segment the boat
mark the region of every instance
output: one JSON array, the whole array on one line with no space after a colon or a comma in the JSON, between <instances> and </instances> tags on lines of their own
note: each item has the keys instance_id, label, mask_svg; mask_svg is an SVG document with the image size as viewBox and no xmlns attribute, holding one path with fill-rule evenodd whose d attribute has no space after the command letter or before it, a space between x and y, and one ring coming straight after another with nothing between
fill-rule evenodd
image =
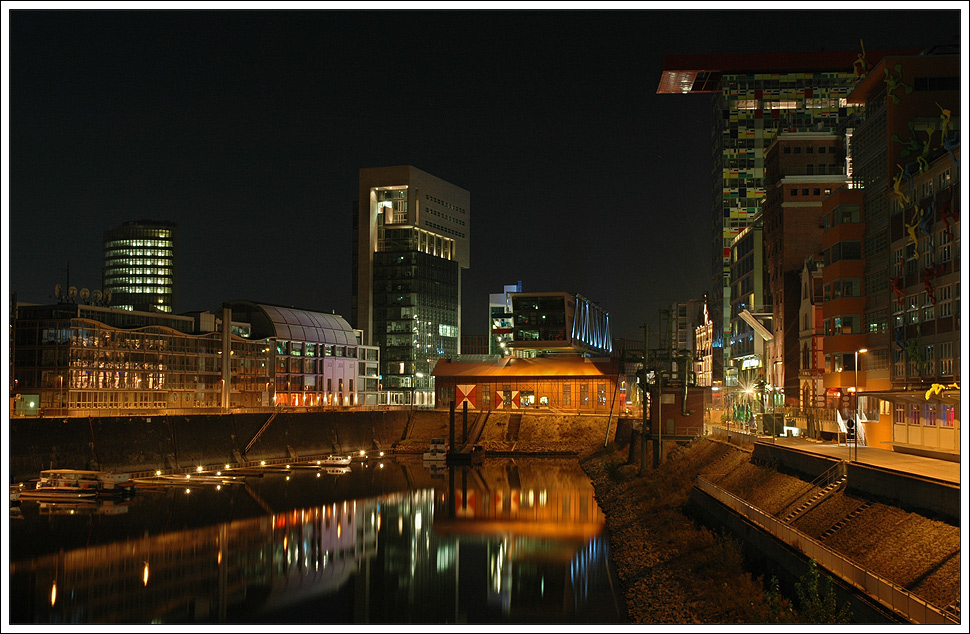
<instances>
[{"instance_id":1,"label":"boat","mask_svg":"<svg viewBox=\"0 0 970 634\"><path fill-rule=\"evenodd\" d=\"M326 458L317 461L317 465L330 466L349 466L352 462L352 457L348 456L337 456L331 455Z\"/></svg>"},{"instance_id":2,"label":"boat","mask_svg":"<svg viewBox=\"0 0 970 634\"><path fill-rule=\"evenodd\" d=\"M444 461L447 457L447 445L445 439L441 438L432 438L429 444L429 450L423 454L423 461Z\"/></svg>"},{"instance_id":3,"label":"boat","mask_svg":"<svg viewBox=\"0 0 970 634\"><path fill-rule=\"evenodd\" d=\"M101 495L108 496L129 494L134 492L134 483L129 474L103 471L68 469L48 469L42 471L33 491L25 490L21 492L21 497L30 497L34 499L47 496L85 497ZM30 496L24 495L31 492Z\"/></svg>"}]
</instances>

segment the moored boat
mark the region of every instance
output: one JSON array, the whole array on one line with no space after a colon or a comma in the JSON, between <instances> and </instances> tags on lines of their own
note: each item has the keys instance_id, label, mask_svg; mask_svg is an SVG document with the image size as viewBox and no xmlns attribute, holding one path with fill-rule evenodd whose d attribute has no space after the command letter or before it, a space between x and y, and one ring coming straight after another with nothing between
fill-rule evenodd
<instances>
[{"instance_id":1,"label":"moored boat","mask_svg":"<svg viewBox=\"0 0 970 634\"><path fill-rule=\"evenodd\" d=\"M352 462L352 456L339 456L331 455L326 458L317 461L317 465L330 466L349 466Z\"/></svg>"},{"instance_id":2,"label":"moored boat","mask_svg":"<svg viewBox=\"0 0 970 634\"><path fill-rule=\"evenodd\" d=\"M429 446L429 450L423 453L423 461L444 461L447 457L446 441L442 438L432 438Z\"/></svg>"},{"instance_id":3,"label":"moored boat","mask_svg":"<svg viewBox=\"0 0 970 634\"><path fill-rule=\"evenodd\" d=\"M40 476L30 497L36 498L43 495L77 497L89 497L81 494L102 495L107 496L128 494L134 492L134 484L129 473L118 473L103 471L68 469L48 469L40 472ZM21 492L22 498L27 490Z\"/></svg>"}]
</instances>

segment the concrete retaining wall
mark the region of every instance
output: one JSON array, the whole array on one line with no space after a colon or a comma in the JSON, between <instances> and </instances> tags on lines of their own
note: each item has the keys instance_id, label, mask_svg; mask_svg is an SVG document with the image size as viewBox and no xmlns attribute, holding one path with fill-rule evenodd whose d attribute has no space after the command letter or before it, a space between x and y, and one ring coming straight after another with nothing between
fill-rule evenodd
<instances>
[{"instance_id":1,"label":"concrete retaining wall","mask_svg":"<svg viewBox=\"0 0 970 634\"><path fill-rule=\"evenodd\" d=\"M222 415L84 418L11 420L9 430L10 478L15 481L37 478L40 470L50 468L92 468L120 471L134 471L182 469L200 465L216 465L235 462L269 418L269 414L228 414ZM365 411L352 412L280 413L265 430L243 458L250 461L353 451L378 447L386 450L401 437L407 421L408 411Z\"/></svg>"},{"instance_id":2,"label":"concrete retaining wall","mask_svg":"<svg viewBox=\"0 0 970 634\"><path fill-rule=\"evenodd\" d=\"M785 446L760 442L756 442L753 447L752 456L752 461L766 465L774 465L778 471L795 475L809 481L813 480L840 462L839 460Z\"/></svg>"},{"instance_id":3,"label":"concrete retaining wall","mask_svg":"<svg viewBox=\"0 0 970 634\"><path fill-rule=\"evenodd\" d=\"M959 522L961 515L960 487L950 483L873 466L849 462L846 467L847 479L846 490L854 495L917 512L949 522ZM755 442L752 454L752 461L771 466L778 471L791 474L810 482L839 462L839 460L790 447L760 442Z\"/></svg>"},{"instance_id":4,"label":"concrete retaining wall","mask_svg":"<svg viewBox=\"0 0 970 634\"><path fill-rule=\"evenodd\" d=\"M943 481L901 473L869 465L851 463L847 464L847 492L880 502L939 518L940 520L959 525L961 518L961 493L959 485Z\"/></svg>"}]
</instances>

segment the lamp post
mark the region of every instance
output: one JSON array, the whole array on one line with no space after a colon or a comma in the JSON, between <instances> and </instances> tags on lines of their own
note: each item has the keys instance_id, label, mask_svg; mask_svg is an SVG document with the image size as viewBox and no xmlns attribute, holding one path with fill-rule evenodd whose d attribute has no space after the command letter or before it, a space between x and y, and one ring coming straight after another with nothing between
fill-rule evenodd
<instances>
[{"instance_id":1,"label":"lamp post","mask_svg":"<svg viewBox=\"0 0 970 634\"><path fill-rule=\"evenodd\" d=\"M853 442L855 450L855 461L858 457L858 435L861 424L860 417L858 390L858 374L859 354L868 352L867 348L862 348L855 351L854 356L854 376L855 414L855 425L856 427Z\"/></svg>"},{"instance_id":2,"label":"lamp post","mask_svg":"<svg viewBox=\"0 0 970 634\"><path fill-rule=\"evenodd\" d=\"M411 409L413 413L413 411L416 398L416 391L418 380L424 377L424 374L420 372L417 372L412 380L411 399Z\"/></svg>"}]
</instances>

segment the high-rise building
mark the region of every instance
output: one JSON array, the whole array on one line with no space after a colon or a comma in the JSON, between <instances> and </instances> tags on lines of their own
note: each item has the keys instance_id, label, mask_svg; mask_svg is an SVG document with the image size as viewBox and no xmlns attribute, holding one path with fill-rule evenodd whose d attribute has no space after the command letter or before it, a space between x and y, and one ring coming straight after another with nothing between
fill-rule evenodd
<instances>
[{"instance_id":1,"label":"high-rise building","mask_svg":"<svg viewBox=\"0 0 970 634\"><path fill-rule=\"evenodd\" d=\"M714 381L723 379L730 357L731 307L732 303L730 269L731 243L759 211L765 192L764 151L779 132L833 132L839 130L841 121L859 107L848 104L847 97L863 72L888 54L883 51L837 52L820 51L808 53L693 55L665 56L658 94L708 93L712 95L713 119L712 227L713 237L711 296L711 317L715 324L714 349L722 348L723 355L715 355L712 371Z\"/></svg>"},{"instance_id":2,"label":"high-rise building","mask_svg":"<svg viewBox=\"0 0 970 634\"><path fill-rule=\"evenodd\" d=\"M434 405L433 367L439 358L452 358L460 352L461 318L461 270L469 268L470 193L464 189L407 165L361 169L354 225L352 324L363 332L367 344L380 346L382 384L388 404Z\"/></svg>"},{"instance_id":3,"label":"high-rise building","mask_svg":"<svg viewBox=\"0 0 970 634\"><path fill-rule=\"evenodd\" d=\"M175 223L164 221L141 220L127 222L105 231L103 235L103 272L102 289L107 305L134 311L174 312L176 303L176 263L175 259L176 227Z\"/></svg>"}]
</instances>

